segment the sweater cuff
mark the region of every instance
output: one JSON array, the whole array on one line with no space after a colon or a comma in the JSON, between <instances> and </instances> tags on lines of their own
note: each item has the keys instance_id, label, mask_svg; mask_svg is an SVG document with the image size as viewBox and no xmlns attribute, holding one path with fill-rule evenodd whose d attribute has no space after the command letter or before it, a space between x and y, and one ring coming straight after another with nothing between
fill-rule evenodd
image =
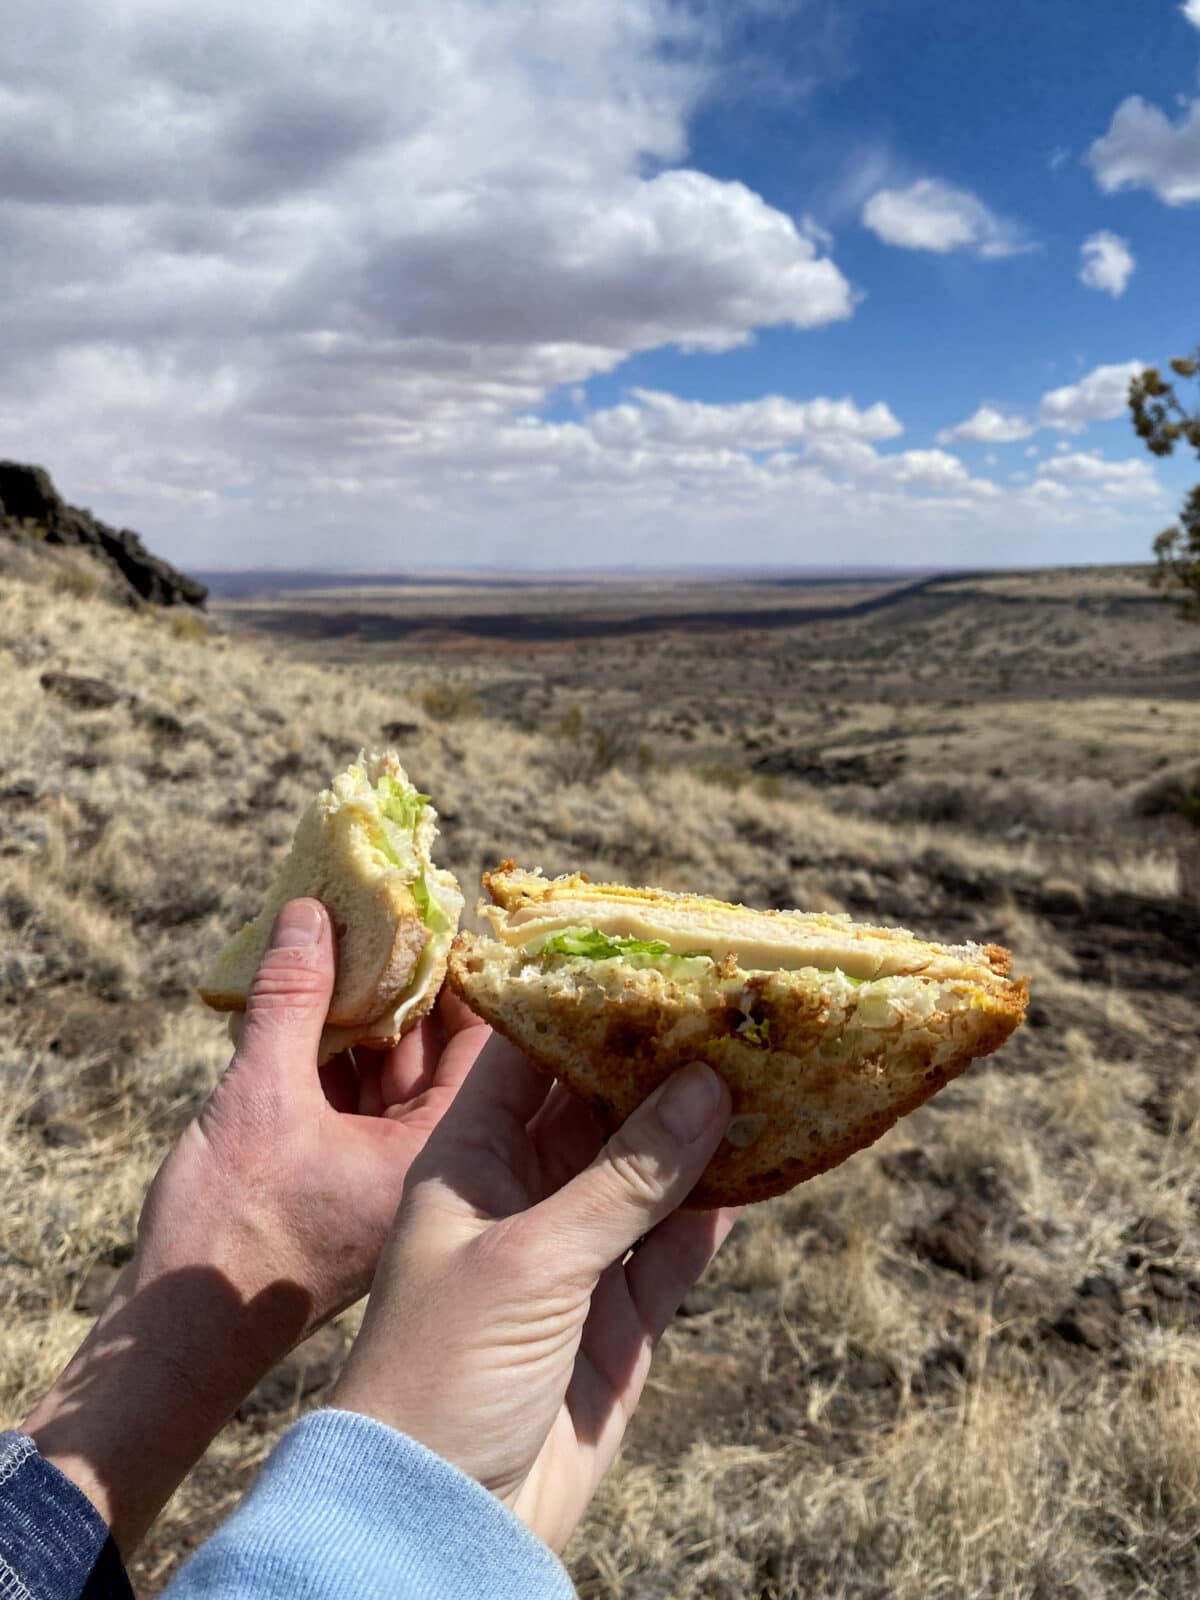
<instances>
[{"instance_id":1,"label":"sweater cuff","mask_svg":"<svg viewBox=\"0 0 1200 1600\"><path fill-rule=\"evenodd\" d=\"M167 1591L170 1600L194 1600L197 1596L252 1594L262 1600L361 1600L364 1595L396 1595L411 1600L572 1600L576 1592L559 1560L521 1521L481 1485L410 1438L363 1414L326 1409L310 1413L288 1431L267 1461L254 1488L218 1533L198 1551Z\"/></svg>"},{"instance_id":2,"label":"sweater cuff","mask_svg":"<svg viewBox=\"0 0 1200 1600\"><path fill-rule=\"evenodd\" d=\"M82 1490L41 1456L32 1438L19 1432L0 1432L0 1596L36 1600L133 1600L128 1578L104 1520Z\"/></svg>"}]
</instances>

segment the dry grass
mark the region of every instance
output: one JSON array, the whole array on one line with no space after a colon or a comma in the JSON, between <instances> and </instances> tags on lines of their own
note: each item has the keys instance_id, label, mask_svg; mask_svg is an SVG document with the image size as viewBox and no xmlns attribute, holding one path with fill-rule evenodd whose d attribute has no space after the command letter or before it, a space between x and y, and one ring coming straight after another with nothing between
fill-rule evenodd
<instances>
[{"instance_id":1,"label":"dry grass","mask_svg":"<svg viewBox=\"0 0 1200 1600\"><path fill-rule=\"evenodd\" d=\"M1058 698L1004 695L996 661L1026 659L1045 616L1017 605L1068 601L997 579L1006 596L988 650L975 645L979 619L945 612L841 635L652 640L526 655L447 648L447 671L428 647L379 650L367 672L233 637L189 618L117 609L66 574L10 570L0 601L0 659L7 715L0 724L0 981L5 1009L0 1126L0 1422L18 1419L87 1326L75 1302L91 1268L127 1254L147 1178L226 1060L223 1028L188 999L203 956L252 906L305 798L360 746L400 723L402 759L444 814L444 855L468 888L500 857L912 924L923 933L1003 939L1034 981L1034 1015L1010 1046L847 1166L748 1214L668 1337L626 1452L570 1553L582 1596L623 1600L1190 1597L1200 1578L1200 1066L1195 1029L1197 914L1180 880L1190 838L1169 797L1185 790L1200 733L1195 701L1096 682L1093 658L1137 656L1144 674L1182 670L1192 636L1169 635L1158 611L1130 609L1110 625L1104 583L1046 648ZM232 1424L167 1511L137 1568L142 1592L156 1592L186 1549L234 1500L287 1417ZM948 1209L967 1206L983 1243L975 1277L948 1269L921 1241ZM46 671L103 679L118 695L107 709L81 710L40 681ZM881 663L921 691L884 698Z\"/></svg>"}]
</instances>

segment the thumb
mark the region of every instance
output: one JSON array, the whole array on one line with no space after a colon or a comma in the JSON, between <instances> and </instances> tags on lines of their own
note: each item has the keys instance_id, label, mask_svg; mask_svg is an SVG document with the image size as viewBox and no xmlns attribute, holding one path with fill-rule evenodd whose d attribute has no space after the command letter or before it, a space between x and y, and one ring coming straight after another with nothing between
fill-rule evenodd
<instances>
[{"instance_id":1,"label":"thumb","mask_svg":"<svg viewBox=\"0 0 1200 1600\"><path fill-rule=\"evenodd\" d=\"M561 1256L591 1282L687 1198L723 1136L731 1111L729 1092L721 1078L703 1062L695 1062L677 1071L634 1112L585 1170L534 1209L565 1245Z\"/></svg>"},{"instance_id":2,"label":"thumb","mask_svg":"<svg viewBox=\"0 0 1200 1600\"><path fill-rule=\"evenodd\" d=\"M335 969L332 928L325 906L313 898L289 901L280 910L249 993L237 1050L238 1057L254 1057L260 1065L288 1065L298 1059L314 1067L334 983Z\"/></svg>"}]
</instances>

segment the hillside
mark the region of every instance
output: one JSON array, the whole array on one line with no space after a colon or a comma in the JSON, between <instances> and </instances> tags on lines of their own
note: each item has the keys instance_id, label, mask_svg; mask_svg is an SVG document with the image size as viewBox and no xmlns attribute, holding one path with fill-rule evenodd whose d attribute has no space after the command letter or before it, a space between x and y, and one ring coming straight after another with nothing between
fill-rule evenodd
<instances>
[{"instance_id":1,"label":"hillside","mask_svg":"<svg viewBox=\"0 0 1200 1600\"><path fill-rule=\"evenodd\" d=\"M939 935L999 938L1034 981L1029 1024L1008 1047L842 1169L749 1213L669 1337L625 1454L570 1553L584 1600L785 1600L875 1597L1193 1596L1200 1581L1200 962L1197 833L1183 815L1200 802L1200 638L1118 575L1063 590L1043 578L965 579L868 615L775 629L670 630L531 649L464 637L342 640L246 637L185 610L126 609L72 581L10 571L0 594L0 645L7 714L0 723L0 995L5 1009L0 1126L0 1423L14 1421L77 1341L131 1239L145 1181L226 1060L222 1026L189 998L203 956L253 905L305 799L361 745L391 739L444 816L443 855L468 890L498 857L704 889L756 903L843 909ZM233 1500L297 1405L316 1401L335 1350L293 1366L232 1422L151 1537L136 1566L140 1593L151 1594Z\"/></svg>"}]
</instances>

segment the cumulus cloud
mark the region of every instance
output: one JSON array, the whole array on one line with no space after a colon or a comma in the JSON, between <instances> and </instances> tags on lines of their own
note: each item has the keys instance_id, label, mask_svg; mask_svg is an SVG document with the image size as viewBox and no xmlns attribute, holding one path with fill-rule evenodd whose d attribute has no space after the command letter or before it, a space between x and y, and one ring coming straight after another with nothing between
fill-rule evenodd
<instances>
[{"instance_id":1,"label":"cumulus cloud","mask_svg":"<svg viewBox=\"0 0 1200 1600\"><path fill-rule=\"evenodd\" d=\"M1200 29L1200 0L1183 0L1180 10L1185 18L1196 27Z\"/></svg>"},{"instance_id":2,"label":"cumulus cloud","mask_svg":"<svg viewBox=\"0 0 1200 1600\"><path fill-rule=\"evenodd\" d=\"M918 530L921 560L990 558L1000 539L1010 559L1067 559L1085 527L1097 560L1137 519L1084 480L1028 508L944 449L906 449L886 396L755 395L715 405L644 387L590 410L588 382L662 345L716 352L747 344L762 327L810 328L851 315L855 297L820 229L788 217L747 186L702 173L688 157L688 123L713 80L715 8L665 0L414 1L402 14L373 0L196 0L184 9L156 0L10 0L0 75L0 291L7 314L0 382L0 431L5 453L48 462L67 496L133 527L182 564L408 566L454 563L896 560L896 527ZM978 222L970 249L1003 253L994 231Z\"/></svg>"},{"instance_id":3,"label":"cumulus cloud","mask_svg":"<svg viewBox=\"0 0 1200 1600\"><path fill-rule=\"evenodd\" d=\"M1035 430L1035 425L1022 415L1004 412L992 406L982 405L973 415L955 426L941 430L937 436L937 442L943 445L961 441L995 444L1014 442L1029 437Z\"/></svg>"},{"instance_id":4,"label":"cumulus cloud","mask_svg":"<svg viewBox=\"0 0 1200 1600\"><path fill-rule=\"evenodd\" d=\"M903 189L887 188L878 190L864 205L860 220L886 243L903 248L924 250L942 254L962 249L969 250L984 259L1004 258L1032 248L1019 225L996 215L972 192L934 179L922 179Z\"/></svg>"},{"instance_id":5,"label":"cumulus cloud","mask_svg":"<svg viewBox=\"0 0 1200 1600\"><path fill-rule=\"evenodd\" d=\"M903 429L887 405L879 401L862 411L848 399L834 400L819 398L796 402L777 395L742 403L714 404L684 400L667 393L634 388L631 402L591 414L591 431L601 442L736 449L756 452L781 449L811 439L831 436L844 439L881 440L897 437Z\"/></svg>"},{"instance_id":6,"label":"cumulus cloud","mask_svg":"<svg viewBox=\"0 0 1200 1600\"><path fill-rule=\"evenodd\" d=\"M234 482L284 473L286 460L356 459L359 477L398 451L435 450L444 436L542 404L555 389L611 371L632 352L665 346L718 352L748 342L762 326L814 327L850 315L855 297L819 233L800 226L742 183L718 180L687 165L687 123L708 83L712 43L691 8L666 0L543 0L497 9L485 0L440 0L401 19L367 0L199 1L180 12L153 0L127 0L116 14L100 0L69 0L50 8L16 0L0 70L0 287L8 316L0 408L28 439L37 393L86 368L89 402L69 445L55 428L59 472L97 494L127 487L133 454L146 482L186 435L206 466L194 485L198 502L211 495L216 462Z\"/></svg>"},{"instance_id":7,"label":"cumulus cloud","mask_svg":"<svg viewBox=\"0 0 1200 1600\"><path fill-rule=\"evenodd\" d=\"M1107 133L1091 145L1086 158L1101 189L1107 193L1129 188L1149 188L1165 203L1174 207L1200 201L1200 97L1191 101L1176 124L1160 109L1135 94L1123 101L1114 114Z\"/></svg>"},{"instance_id":8,"label":"cumulus cloud","mask_svg":"<svg viewBox=\"0 0 1200 1600\"><path fill-rule=\"evenodd\" d=\"M1076 432L1082 431L1089 423L1115 419L1126 410L1130 379L1144 369L1144 363L1135 361L1098 366L1074 384L1060 387L1043 395L1039 407L1038 418L1041 425Z\"/></svg>"},{"instance_id":9,"label":"cumulus cloud","mask_svg":"<svg viewBox=\"0 0 1200 1600\"><path fill-rule=\"evenodd\" d=\"M1129 247L1128 241L1110 231L1100 230L1085 240L1081 248L1081 265L1079 279L1086 287L1109 293L1116 299L1123 293L1136 265L1136 259Z\"/></svg>"},{"instance_id":10,"label":"cumulus cloud","mask_svg":"<svg viewBox=\"0 0 1200 1600\"><path fill-rule=\"evenodd\" d=\"M1044 483L1086 485L1093 486L1113 497L1143 497L1156 495L1158 487L1151 465L1143 459L1109 460L1094 452L1068 452L1043 461L1037 469L1037 481Z\"/></svg>"}]
</instances>

